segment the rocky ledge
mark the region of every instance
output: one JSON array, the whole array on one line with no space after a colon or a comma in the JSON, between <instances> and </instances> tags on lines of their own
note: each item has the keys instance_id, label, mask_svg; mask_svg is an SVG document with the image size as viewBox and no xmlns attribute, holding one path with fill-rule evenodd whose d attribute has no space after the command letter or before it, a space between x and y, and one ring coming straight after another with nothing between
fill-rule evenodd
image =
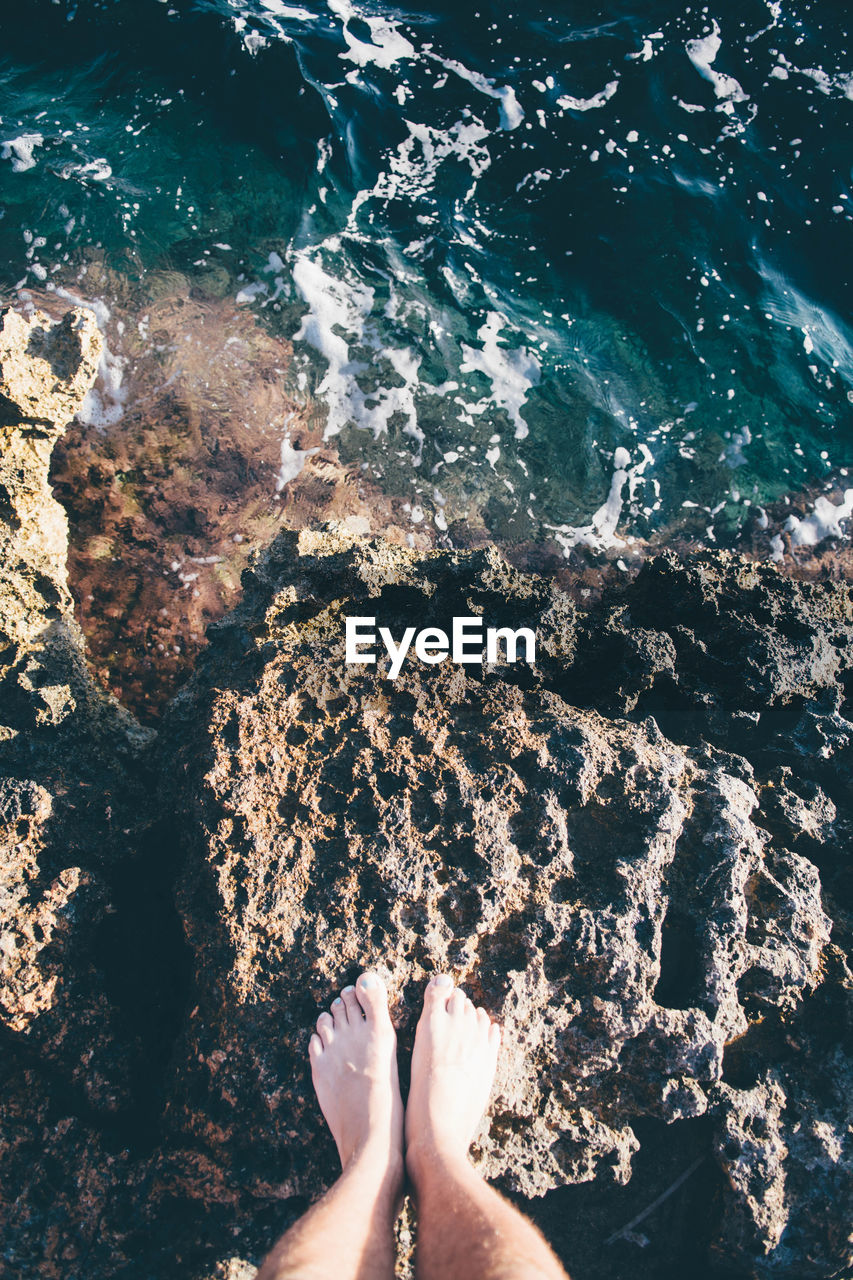
<instances>
[{"instance_id":1,"label":"rocky ledge","mask_svg":"<svg viewBox=\"0 0 853 1280\"><path fill-rule=\"evenodd\" d=\"M280 534L244 573L243 603L213 628L192 680L173 701L155 738L91 683L65 584L61 521L46 484L50 446L94 376L96 337L80 313L57 325L6 315L0 340L2 566L0 570L0 805L4 814L0 941L0 1221L8 1274L24 1277L248 1277L271 1239L334 1174L333 1153L311 1093L304 1053L317 1008L364 964L376 965L388 981L405 1062L424 978L446 968L504 1024L506 1048L475 1156L488 1176L526 1204L578 1280L628 1276L831 1278L850 1266L853 1211L850 919L852 589L844 583L802 584L732 556L659 557L583 612L554 584L510 568L494 550L424 553L335 529ZM373 615L397 637L407 625L442 627L460 613L537 633L537 663L405 664L400 674L344 663L344 617Z\"/></svg>"}]
</instances>

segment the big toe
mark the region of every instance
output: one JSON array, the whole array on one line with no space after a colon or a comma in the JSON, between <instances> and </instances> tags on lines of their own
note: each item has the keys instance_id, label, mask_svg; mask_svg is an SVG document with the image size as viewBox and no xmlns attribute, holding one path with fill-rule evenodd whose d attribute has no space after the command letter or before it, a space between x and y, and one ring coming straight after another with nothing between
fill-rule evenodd
<instances>
[{"instance_id":1,"label":"big toe","mask_svg":"<svg viewBox=\"0 0 853 1280\"><path fill-rule=\"evenodd\" d=\"M429 1012L446 1009L450 998L455 990L453 980L449 975L441 974L433 977L427 985L424 994L424 1009Z\"/></svg>"},{"instance_id":2,"label":"big toe","mask_svg":"<svg viewBox=\"0 0 853 1280\"><path fill-rule=\"evenodd\" d=\"M357 981L355 990L358 1001L364 1013L367 1022L378 1026L391 1025L389 1012L387 991L384 984L377 974L370 970L361 974Z\"/></svg>"}]
</instances>

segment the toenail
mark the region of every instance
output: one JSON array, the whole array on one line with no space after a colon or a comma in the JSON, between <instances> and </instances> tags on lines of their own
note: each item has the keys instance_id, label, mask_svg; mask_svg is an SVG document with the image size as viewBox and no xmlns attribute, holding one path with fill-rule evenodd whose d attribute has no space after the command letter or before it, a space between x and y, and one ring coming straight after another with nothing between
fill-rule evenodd
<instances>
[{"instance_id":1,"label":"toenail","mask_svg":"<svg viewBox=\"0 0 853 1280\"><path fill-rule=\"evenodd\" d=\"M342 1000L340 996L334 999L332 1003L335 1005L343 1003L342 1002Z\"/></svg>"},{"instance_id":2,"label":"toenail","mask_svg":"<svg viewBox=\"0 0 853 1280\"><path fill-rule=\"evenodd\" d=\"M368 973L361 976L359 980L363 988L364 987L373 987L377 985L377 978L372 974Z\"/></svg>"},{"instance_id":3,"label":"toenail","mask_svg":"<svg viewBox=\"0 0 853 1280\"><path fill-rule=\"evenodd\" d=\"M448 986L453 985L453 981L450 975L444 974L436 975L433 980L434 984L438 986Z\"/></svg>"},{"instance_id":4,"label":"toenail","mask_svg":"<svg viewBox=\"0 0 853 1280\"><path fill-rule=\"evenodd\" d=\"M343 993L347 993L351 992L355 989L353 985L347 985L342 989Z\"/></svg>"}]
</instances>

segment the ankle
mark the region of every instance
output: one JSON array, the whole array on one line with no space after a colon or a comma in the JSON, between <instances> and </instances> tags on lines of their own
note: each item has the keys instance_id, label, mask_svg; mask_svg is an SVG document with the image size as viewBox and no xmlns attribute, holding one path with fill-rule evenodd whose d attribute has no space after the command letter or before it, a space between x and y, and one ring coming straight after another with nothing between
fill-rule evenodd
<instances>
[{"instance_id":1,"label":"ankle","mask_svg":"<svg viewBox=\"0 0 853 1280\"><path fill-rule=\"evenodd\" d=\"M388 1151L387 1147L368 1141L355 1150L343 1166L342 1176L357 1178L362 1185L373 1186L378 1198L387 1198L395 1202L401 1193L405 1175L405 1163L402 1151Z\"/></svg>"},{"instance_id":2,"label":"ankle","mask_svg":"<svg viewBox=\"0 0 853 1280\"><path fill-rule=\"evenodd\" d=\"M421 1139L407 1145L405 1160L406 1173L416 1193L421 1193L425 1185L435 1180L446 1189L449 1182L477 1176L467 1157L467 1153L457 1147L439 1143L429 1140Z\"/></svg>"}]
</instances>

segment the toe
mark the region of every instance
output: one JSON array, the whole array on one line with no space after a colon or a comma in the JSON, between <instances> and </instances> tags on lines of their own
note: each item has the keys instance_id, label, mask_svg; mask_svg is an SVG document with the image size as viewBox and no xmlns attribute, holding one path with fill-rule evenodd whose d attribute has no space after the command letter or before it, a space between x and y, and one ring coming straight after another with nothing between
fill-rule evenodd
<instances>
[{"instance_id":1,"label":"toe","mask_svg":"<svg viewBox=\"0 0 853 1280\"><path fill-rule=\"evenodd\" d=\"M362 1015L361 1008L357 999L355 989L351 984L343 989L342 994L342 1003L346 1010L346 1014L349 1022L354 1025L362 1021Z\"/></svg>"},{"instance_id":2,"label":"toe","mask_svg":"<svg viewBox=\"0 0 853 1280\"><path fill-rule=\"evenodd\" d=\"M331 1014L324 1011L319 1017L317 1021L317 1032L326 1048L331 1044L334 1036L334 1023Z\"/></svg>"},{"instance_id":3,"label":"toe","mask_svg":"<svg viewBox=\"0 0 853 1280\"><path fill-rule=\"evenodd\" d=\"M331 1007L331 1012L336 1029L340 1029L348 1023L348 1011L344 1001L341 996L337 996L332 1002Z\"/></svg>"},{"instance_id":4,"label":"toe","mask_svg":"<svg viewBox=\"0 0 853 1280\"><path fill-rule=\"evenodd\" d=\"M470 1003L465 993L458 988L455 988L447 1001L447 1008L451 1016L460 1017L464 1016L467 1005Z\"/></svg>"},{"instance_id":5,"label":"toe","mask_svg":"<svg viewBox=\"0 0 853 1280\"><path fill-rule=\"evenodd\" d=\"M355 994L361 1008L368 1023L382 1025L391 1023L388 1009L387 990L378 975L370 971L361 974L356 985Z\"/></svg>"},{"instance_id":6,"label":"toe","mask_svg":"<svg viewBox=\"0 0 853 1280\"><path fill-rule=\"evenodd\" d=\"M489 1044L496 1052L499 1047L501 1042L501 1027L496 1023L492 1022L489 1027Z\"/></svg>"},{"instance_id":7,"label":"toe","mask_svg":"<svg viewBox=\"0 0 853 1280\"><path fill-rule=\"evenodd\" d=\"M448 1000L454 989L452 976L445 974L440 974L433 977L428 984L424 994L424 1009L429 1010L445 1010Z\"/></svg>"},{"instance_id":8,"label":"toe","mask_svg":"<svg viewBox=\"0 0 853 1280\"><path fill-rule=\"evenodd\" d=\"M476 1012L478 1024L481 1029L487 1030L491 1024L491 1020L486 1010L481 1007L477 1007Z\"/></svg>"},{"instance_id":9,"label":"toe","mask_svg":"<svg viewBox=\"0 0 853 1280\"><path fill-rule=\"evenodd\" d=\"M311 1035L308 1046L309 1058L313 1061L322 1056L323 1050L323 1042L318 1034L315 1033Z\"/></svg>"}]
</instances>

